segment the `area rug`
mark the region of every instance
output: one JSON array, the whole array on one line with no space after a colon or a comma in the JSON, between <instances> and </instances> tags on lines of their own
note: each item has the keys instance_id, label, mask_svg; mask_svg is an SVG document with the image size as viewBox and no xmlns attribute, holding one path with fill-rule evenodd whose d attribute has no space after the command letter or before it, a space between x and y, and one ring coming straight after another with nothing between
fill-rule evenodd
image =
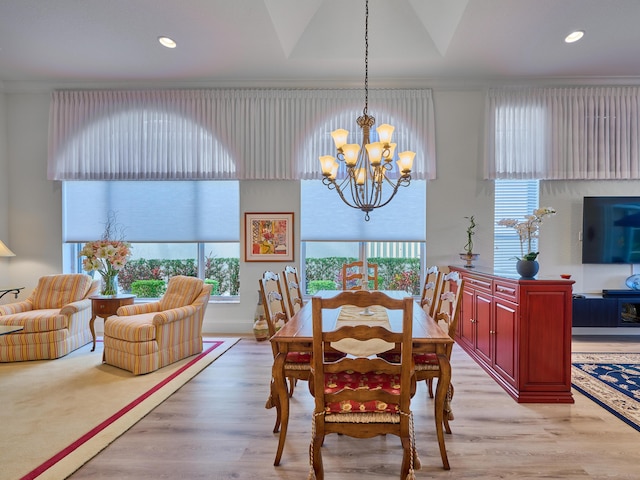
<instances>
[{"instance_id":1,"label":"area rug","mask_svg":"<svg viewBox=\"0 0 640 480\"><path fill-rule=\"evenodd\" d=\"M102 363L101 342L92 353L89 344L59 359L53 360L0 364L0 480L64 479L107 446L236 343L238 338L205 339L203 352L145 375L134 376L130 372Z\"/></svg>"},{"instance_id":2,"label":"area rug","mask_svg":"<svg viewBox=\"0 0 640 480\"><path fill-rule=\"evenodd\" d=\"M572 353L572 383L574 388L635 429L640 431L640 354L618 353Z\"/></svg>"}]
</instances>

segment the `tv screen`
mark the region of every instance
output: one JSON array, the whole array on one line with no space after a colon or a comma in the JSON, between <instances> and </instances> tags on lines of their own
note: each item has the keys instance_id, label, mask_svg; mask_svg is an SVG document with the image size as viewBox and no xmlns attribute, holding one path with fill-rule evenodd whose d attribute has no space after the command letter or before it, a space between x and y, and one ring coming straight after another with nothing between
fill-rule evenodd
<instances>
[{"instance_id":1,"label":"tv screen","mask_svg":"<svg viewBox=\"0 0 640 480\"><path fill-rule=\"evenodd\" d=\"M640 263L640 197L584 197L583 206L582 262L588 264L635 264Z\"/></svg>"}]
</instances>

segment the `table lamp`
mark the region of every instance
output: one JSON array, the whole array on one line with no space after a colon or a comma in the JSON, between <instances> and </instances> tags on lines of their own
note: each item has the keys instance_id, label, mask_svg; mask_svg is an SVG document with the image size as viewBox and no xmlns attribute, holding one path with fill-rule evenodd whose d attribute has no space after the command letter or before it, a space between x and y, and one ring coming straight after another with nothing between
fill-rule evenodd
<instances>
[{"instance_id":1,"label":"table lamp","mask_svg":"<svg viewBox=\"0 0 640 480\"><path fill-rule=\"evenodd\" d=\"M0 257L10 257L15 256L15 255L0 239Z\"/></svg>"},{"instance_id":2,"label":"table lamp","mask_svg":"<svg viewBox=\"0 0 640 480\"><path fill-rule=\"evenodd\" d=\"M0 257L15 257L16 255L17 254L13 253L0 239Z\"/></svg>"}]
</instances>

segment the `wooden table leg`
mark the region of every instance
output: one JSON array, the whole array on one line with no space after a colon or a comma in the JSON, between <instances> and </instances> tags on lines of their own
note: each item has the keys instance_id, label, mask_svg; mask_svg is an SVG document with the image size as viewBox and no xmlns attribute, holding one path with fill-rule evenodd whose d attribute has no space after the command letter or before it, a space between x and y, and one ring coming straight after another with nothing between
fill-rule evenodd
<instances>
[{"instance_id":1,"label":"wooden table leg","mask_svg":"<svg viewBox=\"0 0 640 480\"><path fill-rule=\"evenodd\" d=\"M437 384L434 406L434 413L436 430L439 447L444 469L449 471L450 467L445 444L443 423L444 419L444 411L446 399L451 379L451 368L450 363L444 351L438 350L437 355L439 364L440 374Z\"/></svg>"},{"instance_id":2,"label":"wooden table leg","mask_svg":"<svg viewBox=\"0 0 640 480\"><path fill-rule=\"evenodd\" d=\"M276 395L276 408L280 409L278 416L280 419L280 427L278 447L274 463L275 467L279 465L283 451L287 432L289 412L289 399L286 381L284 373L284 366L286 357L286 353L280 353L275 357L272 374L273 378L272 385L272 395Z\"/></svg>"},{"instance_id":3,"label":"wooden table leg","mask_svg":"<svg viewBox=\"0 0 640 480\"><path fill-rule=\"evenodd\" d=\"M90 330L92 335L93 343L91 351L92 353L95 349L96 345L96 337L94 323L95 323L96 315L92 315L92 316L89 323Z\"/></svg>"}]
</instances>

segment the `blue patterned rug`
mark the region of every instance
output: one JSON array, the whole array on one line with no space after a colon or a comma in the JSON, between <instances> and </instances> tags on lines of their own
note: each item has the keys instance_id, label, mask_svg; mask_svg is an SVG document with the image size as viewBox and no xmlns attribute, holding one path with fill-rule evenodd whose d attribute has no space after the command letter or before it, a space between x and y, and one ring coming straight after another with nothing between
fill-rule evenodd
<instances>
[{"instance_id":1,"label":"blue patterned rug","mask_svg":"<svg viewBox=\"0 0 640 480\"><path fill-rule=\"evenodd\" d=\"M572 353L572 384L574 388L640 432L640 354L616 353Z\"/></svg>"}]
</instances>

